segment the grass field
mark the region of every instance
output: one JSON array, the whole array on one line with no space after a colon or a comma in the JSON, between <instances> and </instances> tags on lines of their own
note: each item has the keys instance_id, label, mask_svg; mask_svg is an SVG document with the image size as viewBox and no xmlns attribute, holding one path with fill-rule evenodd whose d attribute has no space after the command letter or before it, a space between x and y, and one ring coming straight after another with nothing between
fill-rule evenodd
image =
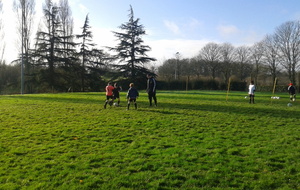
<instances>
[{"instance_id":1,"label":"grass field","mask_svg":"<svg viewBox=\"0 0 300 190\"><path fill-rule=\"evenodd\" d=\"M270 93L256 93L256 104L249 104L245 92L231 92L226 102L226 92L207 91L174 92L164 91L159 91L157 95L159 103L159 107L149 107L146 93L141 92L138 101L138 110L126 110L125 92L121 93L121 107L109 107L103 110L104 93L76 93L20 95L0 96L0 189L67 189L117 189L171 189L273 189L300 189L300 130L299 126L300 104L296 101L291 108L286 105L289 101L287 94L276 94L280 99L273 100Z\"/></svg>"}]
</instances>

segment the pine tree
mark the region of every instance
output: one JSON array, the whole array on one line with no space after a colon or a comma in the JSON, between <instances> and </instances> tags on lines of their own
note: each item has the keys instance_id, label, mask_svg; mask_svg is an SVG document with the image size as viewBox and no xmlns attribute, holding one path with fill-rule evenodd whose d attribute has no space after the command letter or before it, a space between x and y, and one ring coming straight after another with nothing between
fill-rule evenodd
<instances>
[{"instance_id":1,"label":"pine tree","mask_svg":"<svg viewBox=\"0 0 300 190\"><path fill-rule=\"evenodd\" d=\"M82 66L81 81L81 90L84 91L85 84L84 80L85 82L86 65L89 60L88 59L91 50L89 49L96 45L94 43L90 43L92 42L92 38L93 36L91 31L90 30L91 26L89 24L89 18L87 14L86 17L84 24L82 28L82 34L80 35L76 35L77 38L81 38L82 40L81 44L80 45L80 53L79 53L82 59Z\"/></svg>"},{"instance_id":2,"label":"pine tree","mask_svg":"<svg viewBox=\"0 0 300 190\"><path fill-rule=\"evenodd\" d=\"M130 7L129 21L119 27L123 32L113 32L115 36L120 40L116 47L108 48L111 50L117 52L116 59L118 59L120 64L116 66L118 70L122 75L122 76L133 80L144 77L146 73L151 73L145 68L145 64L157 59L148 57L146 53L150 51L151 49L148 45L143 45L144 41L142 40L142 36L146 34L145 30L143 25L139 24L140 19L135 19L133 10L131 6Z\"/></svg>"},{"instance_id":3,"label":"pine tree","mask_svg":"<svg viewBox=\"0 0 300 190\"><path fill-rule=\"evenodd\" d=\"M59 15L60 8L50 0L46 0L46 3L44 7L45 31L39 30L37 33L37 39L36 47L34 55L38 66L45 66L41 73L42 74L43 82L47 84L52 89L60 90L64 90L70 86L64 77L67 77L66 73L58 70L67 66L69 67L71 63L75 62L76 58L72 56L75 52L75 48L69 48L71 47L75 47L75 43L71 40L66 40L67 38L72 40L72 36L63 36L61 21Z\"/></svg>"}]
</instances>

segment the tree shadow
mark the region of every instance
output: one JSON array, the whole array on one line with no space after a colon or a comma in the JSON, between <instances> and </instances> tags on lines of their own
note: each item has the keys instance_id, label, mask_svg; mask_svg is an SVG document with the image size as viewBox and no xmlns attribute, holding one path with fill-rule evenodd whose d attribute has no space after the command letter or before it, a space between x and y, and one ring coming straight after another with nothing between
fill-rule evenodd
<instances>
[{"instance_id":1,"label":"tree shadow","mask_svg":"<svg viewBox=\"0 0 300 190\"><path fill-rule=\"evenodd\" d=\"M173 114L182 114L183 111L186 115L190 115L192 114L196 116L198 115L194 112L190 113L189 110L197 111L201 112L205 111L209 112L226 113L232 113L238 115L250 115L254 117L270 116L270 118L275 117L284 119L293 117L295 118L299 116L300 112L299 110L291 109L286 108L286 109L281 110L277 109L273 109L269 107L259 107L255 105L257 104L251 104L245 103L245 106L238 106L242 104L235 106L231 104L215 105L206 103L194 105L181 103L181 104L164 103L160 103L159 106L154 109L143 109L146 111L155 112L168 115Z\"/></svg>"}]
</instances>

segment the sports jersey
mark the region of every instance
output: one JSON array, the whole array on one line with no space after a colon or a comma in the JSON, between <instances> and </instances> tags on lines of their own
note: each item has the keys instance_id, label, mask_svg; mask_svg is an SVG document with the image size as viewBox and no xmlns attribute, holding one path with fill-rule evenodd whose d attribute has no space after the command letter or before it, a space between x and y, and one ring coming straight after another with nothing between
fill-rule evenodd
<instances>
[{"instance_id":1,"label":"sports jersey","mask_svg":"<svg viewBox=\"0 0 300 190\"><path fill-rule=\"evenodd\" d=\"M106 96L113 96L113 91L114 87L109 85L107 86L106 87Z\"/></svg>"}]
</instances>

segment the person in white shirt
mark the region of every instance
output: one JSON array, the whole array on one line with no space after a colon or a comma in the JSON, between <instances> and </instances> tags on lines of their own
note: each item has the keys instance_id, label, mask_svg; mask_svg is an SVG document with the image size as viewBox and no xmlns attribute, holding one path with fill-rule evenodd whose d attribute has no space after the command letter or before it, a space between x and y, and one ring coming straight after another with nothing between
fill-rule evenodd
<instances>
[{"instance_id":1,"label":"person in white shirt","mask_svg":"<svg viewBox=\"0 0 300 190\"><path fill-rule=\"evenodd\" d=\"M250 85L249 86L249 93L248 91L249 97L249 101L250 105L252 102L254 105L254 98L255 94L254 96L255 88L254 81L251 81Z\"/></svg>"}]
</instances>

